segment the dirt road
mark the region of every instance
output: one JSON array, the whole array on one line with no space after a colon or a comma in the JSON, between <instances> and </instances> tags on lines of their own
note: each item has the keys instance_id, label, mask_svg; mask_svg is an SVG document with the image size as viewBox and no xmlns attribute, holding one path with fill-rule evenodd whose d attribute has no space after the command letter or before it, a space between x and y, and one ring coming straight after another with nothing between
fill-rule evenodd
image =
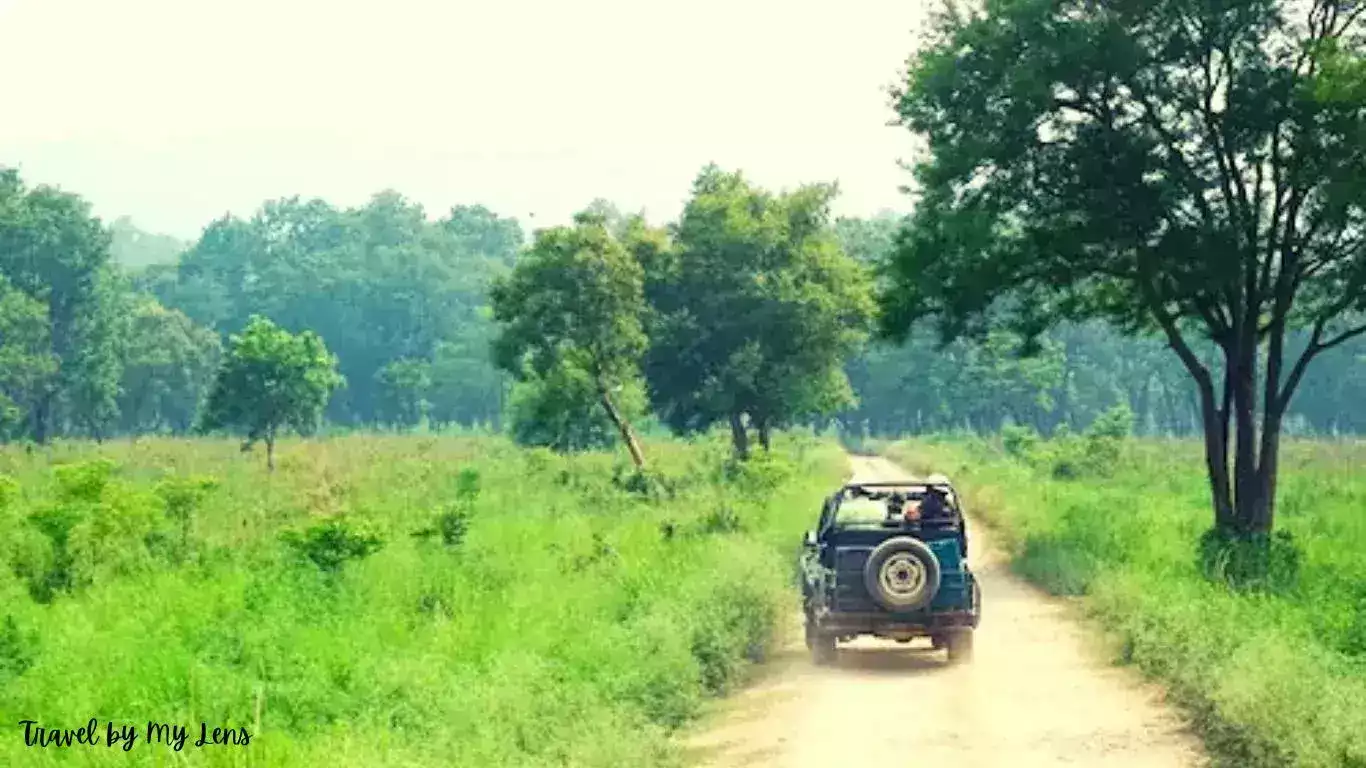
<instances>
[{"instance_id":1,"label":"dirt road","mask_svg":"<svg viewBox=\"0 0 1366 768\"><path fill-rule=\"evenodd\" d=\"M1202 750L1152 688L1142 684L1133 673L1109 666L1086 631L1069 615L1068 607L1011 576L981 526L969 520L970 562L983 584L983 617L975 641L975 658L969 665L951 667L921 639L907 646L866 637L842 646L834 667L813 667L800 637L765 670L760 682L726 702L711 724L688 742L696 763L707 768L770 766L777 768L866 768L896 766L931 766L1024 768L1065 765L1124 768L1204 765ZM853 457L855 478L861 480L905 480L907 473L882 458Z\"/></svg>"}]
</instances>

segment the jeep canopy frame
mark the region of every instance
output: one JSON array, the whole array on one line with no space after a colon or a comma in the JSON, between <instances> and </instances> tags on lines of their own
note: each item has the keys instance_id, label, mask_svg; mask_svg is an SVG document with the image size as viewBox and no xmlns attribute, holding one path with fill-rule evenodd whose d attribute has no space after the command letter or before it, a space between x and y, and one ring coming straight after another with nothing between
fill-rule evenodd
<instances>
[{"instance_id":1,"label":"jeep canopy frame","mask_svg":"<svg viewBox=\"0 0 1366 768\"><path fill-rule=\"evenodd\" d=\"M932 490L938 490L945 495L945 511L950 514L950 520L945 521L963 528L964 520L958 494L950 483L943 481L914 480L910 481L848 482L826 500L815 534L816 539L823 539L828 532L837 526L839 509L843 502L853 499L866 499L870 501L890 501L897 497L906 502L922 500Z\"/></svg>"}]
</instances>

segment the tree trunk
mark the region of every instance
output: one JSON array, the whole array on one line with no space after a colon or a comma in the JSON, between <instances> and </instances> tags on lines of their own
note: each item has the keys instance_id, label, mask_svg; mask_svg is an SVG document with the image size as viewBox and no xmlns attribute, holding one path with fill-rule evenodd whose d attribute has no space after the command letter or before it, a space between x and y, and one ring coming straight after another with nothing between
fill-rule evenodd
<instances>
[{"instance_id":1,"label":"tree trunk","mask_svg":"<svg viewBox=\"0 0 1366 768\"><path fill-rule=\"evenodd\" d=\"M1263 397L1264 408L1259 461L1255 479L1259 502L1249 521L1252 531L1269 532L1273 529L1279 465L1279 447L1284 415L1298 380L1287 381L1286 392L1281 392L1281 382L1284 363L1284 340L1286 328L1284 321L1278 321L1271 329L1267 352L1267 366ZM1284 317L1283 311L1277 315Z\"/></svg>"},{"instance_id":2,"label":"tree trunk","mask_svg":"<svg viewBox=\"0 0 1366 768\"><path fill-rule=\"evenodd\" d=\"M609 418L617 428L623 441L626 445L635 466L639 469L645 468L645 461L643 453L633 429L617 408L606 386L600 383L599 388L600 400Z\"/></svg>"},{"instance_id":3,"label":"tree trunk","mask_svg":"<svg viewBox=\"0 0 1366 768\"><path fill-rule=\"evenodd\" d=\"M1131 396L1135 417L1135 433L1140 434L1149 434L1149 426L1152 407L1151 402L1152 379L1150 373L1143 378ZM1157 420L1153 419L1151 423L1155 426Z\"/></svg>"},{"instance_id":4,"label":"tree trunk","mask_svg":"<svg viewBox=\"0 0 1366 768\"><path fill-rule=\"evenodd\" d=\"M767 453L771 451L771 444L769 424L767 418L760 418L757 423L759 440L763 450Z\"/></svg>"},{"instance_id":5,"label":"tree trunk","mask_svg":"<svg viewBox=\"0 0 1366 768\"><path fill-rule=\"evenodd\" d=\"M44 393L39 399L33 411L33 433L34 441L40 445L46 444L49 439L50 418L53 395Z\"/></svg>"},{"instance_id":6,"label":"tree trunk","mask_svg":"<svg viewBox=\"0 0 1366 768\"><path fill-rule=\"evenodd\" d=\"M267 434L265 440L267 447L267 461L268 471L273 473L275 469L274 455L275 439L273 432Z\"/></svg>"},{"instance_id":7,"label":"tree trunk","mask_svg":"<svg viewBox=\"0 0 1366 768\"><path fill-rule=\"evenodd\" d=\"M1235 431L1234 480L1234 530L1241 535L1256 533L1253 523L1260 501L1260 492L1257 469L1255 416L1257 405L1256 380L1256 339L1250 336L1236 342L1227 362L1233 389L1233 404Z\"/></svg>"},{"instance_id":8,"label":"tree trunk","mask_svg":"<svg viewBox=\"0 0 1366 768\"><path fill-rule=\"evenodd\" d=\"M730 414L729 419L732 435L735 457L743 461L749 459L749 450L748 437L741 412L735 411Z\"/></svg>"},{"instance_id":9,"label":"tree trunk","mask_svg":"<svg viewBox=\"0 0 1366 768\"><path fill-rule=\"evenodd\" d=\"M1212 386L1203 383L1200 387L1200 396L1207 470L1209 476L1216 527L1223 529L1229 526L1233 517L1233 505L1227 459L1228 452L1226 418L1216 403Z\"/></svg>"}]
</instances>

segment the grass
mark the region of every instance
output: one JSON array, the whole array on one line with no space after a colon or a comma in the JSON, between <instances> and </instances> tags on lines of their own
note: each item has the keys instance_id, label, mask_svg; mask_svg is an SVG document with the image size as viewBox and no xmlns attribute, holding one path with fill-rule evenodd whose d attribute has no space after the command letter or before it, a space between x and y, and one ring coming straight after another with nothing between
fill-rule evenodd
<instances>
[{"instance_id":1,"label":"grass","mask_svg":"<svg viewBox=\"0 0 1366 768\"><path fill-rule=\"evenodd\" d=\"M704 701L735 686L750 662L763 659L794 600L789 561L820 498L846 471L842 455L834 445L792 435L741 471L727 467L725 440L651 443L652 473L646 483L605 454L566 457L520 449L497 438L351 436L281 445L278 471L268 476L261 456L240 456L234 442L169 440L57 445L45 452L0 452L0 766L128 766L671 766L681 758L666 736L695 717ZM24 747L19 720L53 728L79 728L91 718L99 720L99 746ZM250 744L195 747L200 723L248 730ZM189 727L183 750L144 742L148 720ZM133 725L139 738L128 752L104 744L105 723Z\"/></svg>"},{"instance_id":2,"label":"grass","mask_svg":"<svg viewBox=\"0 0 1366 768\"><path fill-rule=\"evenodd\" d=\"M1199 444L1186 441L1125 441L1111 472L1055 478L1059 458L1046 443L1007 453L1001 443L959 438L896 443L887 448L888 455L912 468L945 470L963 490L968 509L997 529L1019 573L1056 594L1081 596L1088 611L1120 639L1121 660L1167 683L1176 700L1187 709L1218 764L1243 768L1299 766L1317 768L1366 766L1366 494L1366 444L1285 442L1277 527L1292 534L1302 556L1298 578L1268 592L1237 592L1202 576L1196 543L1212 519Z\"/></svg>"}]
</instances>

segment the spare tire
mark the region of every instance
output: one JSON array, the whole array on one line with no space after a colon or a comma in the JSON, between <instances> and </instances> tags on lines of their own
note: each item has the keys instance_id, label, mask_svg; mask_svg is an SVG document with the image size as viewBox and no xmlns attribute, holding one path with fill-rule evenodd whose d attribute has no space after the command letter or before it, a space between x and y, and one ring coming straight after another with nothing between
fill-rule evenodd
<instances>
[{"instance_id":1,"label":"spare tire","mask_svg":"<svg viewBox=\"0 0 1366 768\"><path fill-rule=\"evenodd\" d=\"M864 573L865 584L871 597L889 611L901 612L918 610L930 604L940 588L941 578L940 565L932 550L923 542L913 538L902 536L886 540L871 552L865 564Z\"/></svg>"}]
</instances>

